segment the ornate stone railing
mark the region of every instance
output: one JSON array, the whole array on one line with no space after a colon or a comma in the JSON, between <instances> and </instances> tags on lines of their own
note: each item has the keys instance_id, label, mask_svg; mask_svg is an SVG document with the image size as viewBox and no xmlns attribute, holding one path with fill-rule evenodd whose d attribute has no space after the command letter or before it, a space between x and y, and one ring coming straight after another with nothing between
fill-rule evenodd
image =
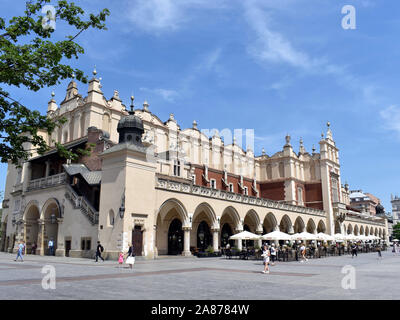
<instances>
[{"instance_id":1,"label":"ornate stone railing","mask_svg":"<svg viewBox=\"0 0 400 320\"><path fill-rule=\"evenodd\" d=\"M88 201L86 198L77 194L70 185L67 185L67 190L65 194L65 196L72 204L75 209L80 209L82 213L86 216L93 225L98 223L99 218L99 214Z\"/></svg>"},{"instance_id":2,"label":"ornate stone railing","mask_svg":"<svg viewBox=\"0 0 400 320\"><path fill-rule=\"evenodd\" d=\"M59 185L65 184L66 182L66 176L65 172L60 174L54 175L39 179L31 180L28 185L28 191L32 191L33 190L46 188L53 187Z\"/></svg>"},{"instance_id":3,"label":"ornate stone railing","mask_svg":"<svg viewBox=\"0 0 400 320\"><path fill-rule=\"evenodd\" d=\"M349 221L358 223L362 223L371 224L379 226L385 225L385 221L383 219L379 221L370 219L368 218L357 217L351 216L346 216L346 221Z\"/></svg>"},{"instance_id":4,"label":"ornate stone railing","mask_svg":"<svg viewBox=\"0 0 400 320\"><path fill-rule=\"evenodd\" d=\"M234 193L227 191L209 188L203 186L193 185L189 183L175 181L162 177L156 176L156 188L171 191L186 193L211 198L236 202L258 206L274 209L277 209L319 216L324 216L326 215L324 211L312 208L293 205L282 202L261 198Z\"/></svg>"}]
</instances>

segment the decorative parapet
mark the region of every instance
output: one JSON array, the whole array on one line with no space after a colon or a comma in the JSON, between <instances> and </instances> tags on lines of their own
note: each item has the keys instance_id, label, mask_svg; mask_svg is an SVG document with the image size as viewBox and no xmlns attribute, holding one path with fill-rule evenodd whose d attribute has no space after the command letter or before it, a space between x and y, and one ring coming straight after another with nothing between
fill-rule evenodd
<instances>
[{"instance_id":1,"label":"decorative parapet","mask_svg":"<svg viewBox=\"0 0 400 320\"><path fill-rule=\"evenodd\" d=\"M347 215L346 217L346 221L349 221L359 223L363 223L375 225L379 226L383 226L385 225L385 221L383 220L379 221L379 222L375 220L374 222L373 220L366 218L356 217Z\"/></svg>"},{"instance_id":2,"label":"decorative parapet","mask_svg":"<svg viewBox=\"0 0 400 320\"><path fill-rule=\"evenodd\" d=\"M159 189L190 194L205 197L241 203L274 209L276 209L320 216L326 216L324 211L312 208L293 205L281 202L262 198L240 194L218 189L214 189L202 186L194 185L188 182L184 182L174 181L165 177L156 176L156 188Z\"/></svg>"},{"instance_id":3,"label":"decorative parapet","mask_svg":"<svg viewBox=\"0 0 400 320\"><path fill-rule=\"evenodd\" d=\"M64 184L66 183L66 176L65 172L60 174L54 175L44 178L39 179L31 180L28 185L28 191L30 191L38 189L42 189Z\"/></svg>"}]
</instances>

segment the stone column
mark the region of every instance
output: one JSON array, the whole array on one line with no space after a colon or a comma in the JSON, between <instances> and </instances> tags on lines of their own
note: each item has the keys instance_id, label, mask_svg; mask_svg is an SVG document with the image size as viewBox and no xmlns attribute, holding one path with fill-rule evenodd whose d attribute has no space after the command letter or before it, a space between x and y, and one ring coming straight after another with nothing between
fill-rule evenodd
<instances>
[{"instance_id":1,"label":"stone column","mask_svg":"<svg viewBox=\"0 0 400 320\"><path fill-rule=\"evenodd\" d=\"M219 229L212 229L213 235L213 246L214 252L219 252Z\"/></svg>"},{"instance_id":2,"label":"stone column","mask_svg":"<svg viewBox=\"0 0 400 320\"><path fill-rule=\"evenodd\" d=\"M31 180L32 172L31 167L31 163L29 162L25 162L23 165L23 192L26 192L28 188L30 180Z\"/></svg>"},{"instance_id":3,"label":"stone column","mask_svg":"<svg viewBox=\"0 0 400 320\"><path fill-rule=\"evenodd\" d=\"M48 159L45 163L46 167L45 172L45 177L48 177L49 176L50 168L50 162Z\"/></svg>"},{"instance_id":4,"label":"stone column","mask_svg":"<svg viewBox=\"0 0 400 320\"><path fill-rule=\"evenodd\" d=\"M154 258L158 257L157 239L157 225L154 225L153 228L153 250Z\"/></svg>"},{"instance_id":5,"label":"stone column","mask_svg":"<svg viewBox=\"0 0 400 320\"><path fill-rule=\"evenodd\" d=\"M65 256L64 235L63 237L62 226L63 219L61 218L57 218L58 229L57 234L57 242L56 240L57 246L55 252L55 256Z\"/></svg>"},{"instance_id":6,"label":"stone column","mask_svg":"<svg viewBox=\"0 0 400 320\"><path fill-rule=\"evenodd\" d=\"M237 247L240 252L242 249L242 239L238 239L237 241L236 239L237 245Z\"/></svg>"},{"instance_id":7,"label":"stone column","mask_svg":"<svg viewBox=\"0 0 400 320\"><path fill-rule=\"evenodd\" d=\"M257 241L257 245L261 250L262 246L262 240L261 238L255 241ZM260 236L262 236L263 231L259 231L261 230L255 232L255 233Z\"/></svg>"},{"instance_id":8,"label":"stone column","mask_svg":"<svg viewBox=\"0 0 400 320\"><path fill-rule=\"evenodd\" d=\"M39 227L38 238L37 245L38 243L38 251L39 255L44 256L44 238L45 228L45 224L44 220L39 220L38 223Z\"/></svg>"},{"instance_id":9,"label":"stone column","mask_svg":"<svg viewBox=\"0 0 400 320\"><path fill-rule=\"evenodd\" d=\"M183 227L184 235L184 252L183 250L182 255L187 256L191 256L190 247L190 234L191 228L189 227Z\"/></svg>"}]
</instances>

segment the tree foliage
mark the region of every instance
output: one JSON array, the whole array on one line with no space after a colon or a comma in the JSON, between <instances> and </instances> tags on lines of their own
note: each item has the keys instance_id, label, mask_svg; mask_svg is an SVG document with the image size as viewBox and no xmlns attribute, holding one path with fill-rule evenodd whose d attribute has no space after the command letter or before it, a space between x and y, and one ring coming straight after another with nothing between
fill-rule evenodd
<instances>
[{"instance_id":1,"label":"tree foliage","mask_svg":"<svg viewBox=\"0 0 400 320\"><path fill-rule=\"evenodd\" d=\"M20 103L10 95L6 88L13 87L22 87L35 92L45 87L53 86L65 79L71 78L73 74L80 81L87 83L88 79L81 70L72 67L64 62L78 57L85 51L75 40L81 33L90 28L102 30L106 30L105 19L110 14L108 9L103 9L97 14L89 13L88 18L84 17L85 13L82 8L67 0L59 0L54 7L55 11L54 20L67 22L73 31L70 35L66 35L64 40L57 41L53 40L55 30L44 23L42 9L52 0L32 0L26 2L26 7L24 15L14 17L7 22L0 16L0 158L2 163L11 160L13 164L18 164L20 159L26 160L34 148L41 154L49 149L47 142L39 135L40 131L44 131L50 134L57 127L65 123L65 119L52 120L36 111L34 106L27 106ZM76 158L76 154L64 149L61 144L56 143L56 146L63 157L71 159ZM49 18L52 12L47 12ZM31 149L26 148L30 143Z\"/></svg>"},{"instance_id":2,"label":"tree foliage","mask_svg":"<svg viewBox=\"0 0 400 320\"><path fill-rule=\"evenodd\" d=\"M400 240L400 223L397 223L397 224L393 226L393 238L396 239Z\"/></svg>"}]
</instances>

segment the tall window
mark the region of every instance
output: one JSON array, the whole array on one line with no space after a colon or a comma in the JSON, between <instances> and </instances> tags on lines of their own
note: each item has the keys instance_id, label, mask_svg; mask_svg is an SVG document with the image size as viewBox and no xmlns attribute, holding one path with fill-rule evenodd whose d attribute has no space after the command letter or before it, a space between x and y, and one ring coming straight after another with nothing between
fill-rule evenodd
<instances>
[{"instance_id":1,"label":"tall window","mask_svg":"<svg viewBox=\"0 0 400 320\"><path fill-rule=\"evenodd\" d=\"M303 189L300 187L298 187L297 191L298 203L299 205L303 205Z\"/></svg>"},{"instance_id":2,"label":"tall window","mask_svg":"<svg viewBox=\"0 0 400 320\"><path fill-rule=\"evenodd\" d=\"M109 225L110 227L114 226L115 216L113 210L110 210L109 213Z\"/></svg>"},{"instance_id":3,"label":"tall window","mask_svg":"<svg viewBox=\"0 0 400 320\"><path fill-rule=\"evenodd\" d=\"M192 178L193 184L196 184L196 175L194 174L193 173Z\"/></svg>"},{"instance_id":4,"label":"tall window","mask_svg":"<svg viewBox=\"0 0 400 320\"><path fill-rule=\"evenodd\" d=\"M175 160L174 163L174 176L180 176L180 162L179 160Z\"/></svg>"},{"instance_id":5,"label":"tall window","mask_svg":"<svg viewBox=\"0 0 400 320\"><path fill-rule=\"evenodd\" d=\"M248 187L244 187L244 194L247 195L248 195Z\"/></svg>"},{"instance_id":6,"label":"tall window","mask_svg":"<svg viewBox=\"0 0 400 320\"><path fill-rule=\"evenodd\" d=\"M212 179L210 180L211 186L212 189L216 189L216 180L214 179Z\"/></svg>"},{"instance_id":7,"label":"tall window","mask_svg":"<svg viewBox=\"0 0 400 320\"><path fill-rule=\"evenodd\" d=\"M339 202L338 185L338 180L336 178L332 177L331 180L332 196L332 202Z\"/></svg>"},{"instance_id":8,"label":"tall window","mask_svg":"<svg viewBox=\"0 0 400 320\"><path fill-rule=\"evenodd\" d=\"M230 192L234 192L234 187L232 183L229 183L229 190Z\"/></svg>"}]
</instances>

